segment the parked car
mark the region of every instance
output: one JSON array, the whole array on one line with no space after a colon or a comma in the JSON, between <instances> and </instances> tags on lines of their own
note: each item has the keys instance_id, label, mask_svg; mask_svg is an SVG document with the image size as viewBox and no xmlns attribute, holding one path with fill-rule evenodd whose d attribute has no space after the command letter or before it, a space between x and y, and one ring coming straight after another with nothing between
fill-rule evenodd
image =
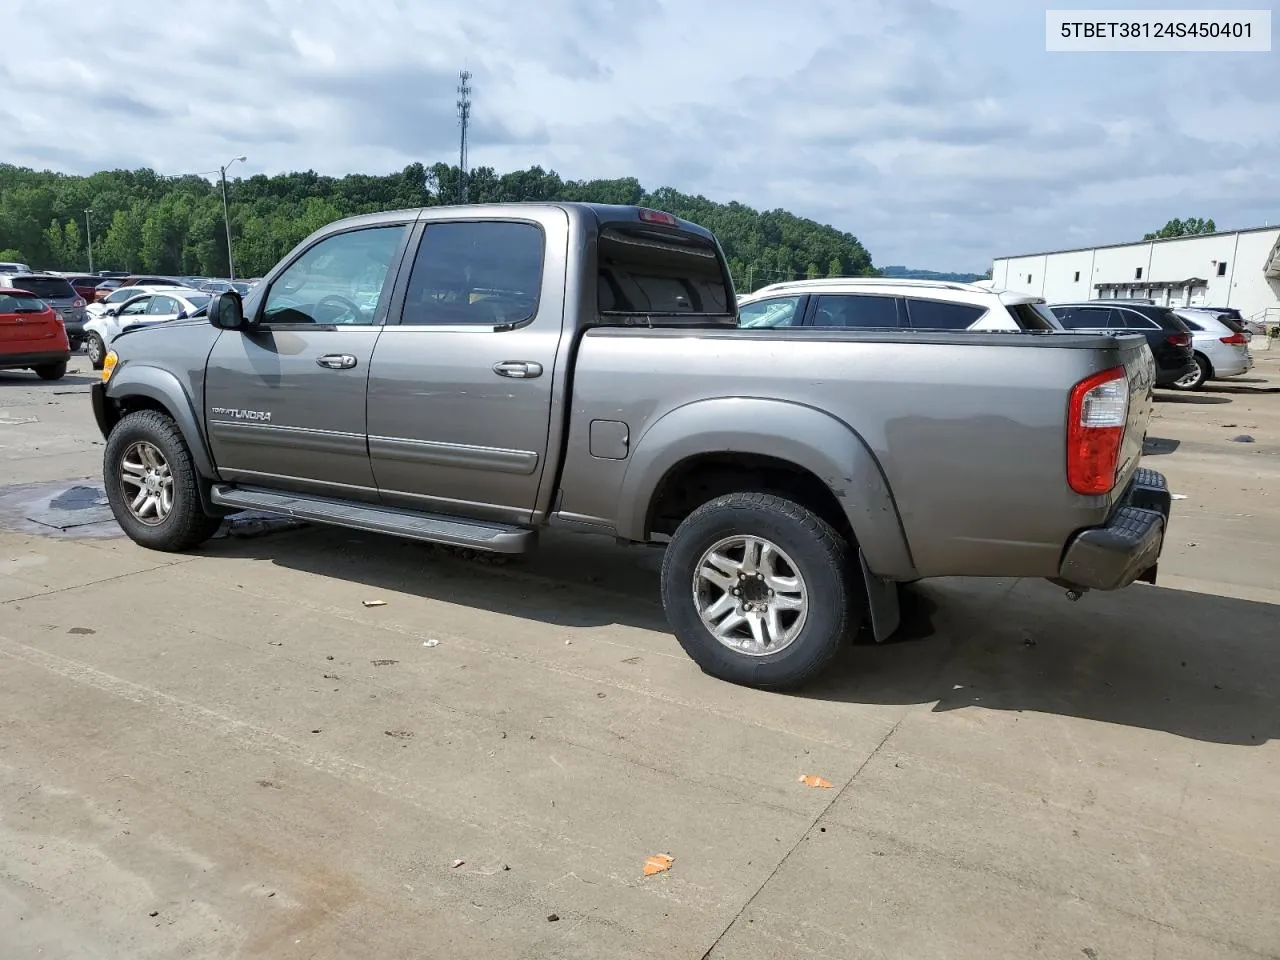
<instances>
[{"instance_id":1,"label":"parked car","mask_svg":"<svg viewBox=\"0 0 1280 960\"><path fill-rule=\"evenodd\" d=\"M15 262L0 262L0 274L28 274L32 273L31 268L26 264Z\"/></svg>"},{"instance_id":2,"label":"parked car","mask_svg":"<svg viewBox=\"0 0 1280 960\"><path fill-rule=\"evenodd\" d=\"M191 287L191 285L181 278L152 275L130 275L121 279L118 287L135 286Z\"/></svg>"},{"instance_id":3,"label":"parked car","mask_svg":"<svg viewBox=\"0 0 1280 960\"><path fill-rule=\"evenodd\" d=\"M242 297L247 296L253 285L244 281L210 280L199 285L198 289L205 293L219 293L234 290L239 293Z\"/></svg>"},{"instance_id":4,"label":"parked car","mask_svg":"<svg viewBox=\"0 0 1280 960\"><path fill-rule=\"evenodd\" d=\"M1051 308L1066 329L1077 331L1105 331L1109 333L1140 333L1145 337L1156 362L1156 386L1169 387L1196 371L1192 347L1192 338L1189 326L1168 307L1126 300L1122 302L1098 301L1052 304Z\"/></svg>"},{"instance_id":5,"label":"parked car","mask_svg":"<svg viewBox=\"0 0 1280 960\"><path fill-rule=\"evenodd\" d=\"M158 551L191 549L217 531L220 514L247 509L490 552L523 553L549 523L638 543L665 544L660 590L669 621L683 648L708 674L770 689L793 686L818 673L860 624L882 641L898 626L896 582L951 575L1049 578L1072 593L1154 580L1170 504L1163 476L1139 466L1156 368L1141 336L1058 333L828 329L741 329L727 261L711 232L666 213L628 206L521 203L384 212L334 222L301 242L249 295L215 294L204 319L126 329L112 344L91 401L104 437L104 489L115 516L133 541Z\"/></svg>"},{"instance_id":6,"label":"parked car","mask_svg":"<svg viewBox=\"0 0 1280 960\"><path fill-rule=\"evenodd\" d=\"M751 329L769 327L999 331L1049 331L1063 329L1042 298L1006 291L996 291L976 285L958 282L873 277L869 278L826 278L773 284L739 298L739 326Z\"/></svg>"},{"instance_id":7,"label":"parked car","mask_svg":"<svg viewBox=\"0 0 1280 960\"><path fill-rule=\"evenodd\" d=\"M1178 389L1191 390L1201 389L1208 380L1229 378L1242 375L1253 368L1253 359L1248 346L1249 340L1238 323L1226 317L1220 318L1207 311L1182 309L1175 311L1191 331L1196 370L1172 384Z\"/></svg>"},{"instance_id":8,"label":"parked car","mask_svg":"<svg viewBox=\"0 0 1280 960\"><path fill-rule=\"evenodd\" d=\"M0 292L0 369L32 369L43 380L57 380L65 375L71 352L71 348L64 325L55 310L37 294L22 289L2 288Z\"/></svg>"},{"instance_id":9,"label":"parked car","mask_svg":"<svg viewBox=\"0 0 1280 960\"><path fill-rule=\"evenodd\" d=\"M88 306L92 306L96 303L100 303L108 297L113 292L120 287L120 279L110 278L97 284L95 288L94 297L89 300Z\"/></svg>"},{"instance_id":10,"label":"parked car","mask_svg":"<svg viewBox=\"0 0 1280 960\"><path fill-rule=\"evenodd\" d=\"M170 285L139 285L120 287L110 292L99 302L86 306L86 312L90 319L103 316L111 309L119 310L125 303L143 293L147 293L159 290L169 290L178 289L193 292L189 288Z\"/></svg>"},{"instance_id":11,"label":"parked car","mask_svg":"<svg viewBox=\"0 0 1280 960\"><path fill-rule=\"evenodd\" d=\"M1247 343L1251 341L1254 334L1249 325L1239 310L1235 308L1194 307L1180 307L1175 310L1185 319L1187 315L1207 314L1215 318L1234 332L1243 334Z\"/></svg>"},{"instance_id":12,"label":"parked car","mask_svg":"<svg viewBox=\"0 0 1280 960\"><path fill-rule=\"evenodd\" d=\"M21 289L40 297L56 311L64 326L73 352L79 349L83 342L83 329L86 318L85 309L86 303L66 278L50 274L0 274L0 286Z\"/></svg>"},{"instance_id":13,"label":"parked car","mask_svg":"<svg viewBox=\"0 0 1280 960\"><path fill-rule=\"evenodd\" d=\"M84 274L64 274L65 278L69 281L76 292L87 304L95 303L97 288L102 282L102 278L96 275Z\"/></svg>"},{"instance_id":14,"label":"parked car","mask_svg":"<svg viewBox=\"0 0 1280 960\"><path fill-rule=\"evenodd\" d=\"M211 295L199 293L184 287L131 287L121 289L135 291L134 295L121 304L107 306L102 313L89 319L85 324L86 352L94 369L101 370L108 347L121 332L132 325L142 325L184 319L198 315L208 304Z\"/></svg>"}]
</instances>

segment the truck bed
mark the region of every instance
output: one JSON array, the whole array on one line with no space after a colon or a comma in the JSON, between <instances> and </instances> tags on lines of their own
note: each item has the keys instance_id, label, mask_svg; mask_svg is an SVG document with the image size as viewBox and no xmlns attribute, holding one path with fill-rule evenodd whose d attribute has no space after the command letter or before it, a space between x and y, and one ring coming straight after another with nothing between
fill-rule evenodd
<instances>
[{"instance_id":1,"label":"truck bed","mask_svg":"<svg viewBox=\"0 0 1280 960\"><path fill-rule=\"evenodd\" d=\"M1064 544L1074 531L1104 522L1137 466L1151 405L1149 360L1142 337L1083 334L858 332L825 330L680 330L596 328L581 337L573 375L571 410L559 508L562 518L644 540L649 519L635 517L628 499L636 471L645 469L647 445L665 441L661 424L679 416L685 437L692 430L703 447L728 450L740 447L742 416L724 417L725 435L716 438L716 410L807 408L808 417L825 416L868 452L872 469L821 477L854 516L867 503L879 505L861 529L899 529L907 550L892 549L891 537L875 532L858 536L875 573L893 579L955 575L1057 576ZM1081 496L1067 485L1064 444L1068 399L1072 386L1093 373L1125 365L1132 383L1129 422L1116 489L1107 496ZM626 452L601 451L601 438L621 429L600 424L626 425ZM801 438L781 436L774 443L780 448ZM758 430L775 430L772 412Z\"/></svg>"}]
</instances>

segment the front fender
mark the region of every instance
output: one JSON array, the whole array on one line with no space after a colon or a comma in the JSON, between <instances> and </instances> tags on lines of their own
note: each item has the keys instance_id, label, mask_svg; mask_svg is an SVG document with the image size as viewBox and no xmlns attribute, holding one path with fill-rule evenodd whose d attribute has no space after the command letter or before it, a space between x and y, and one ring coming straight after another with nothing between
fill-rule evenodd
<instances>
[{"instance_id":1,"label":"front fender","mask_svg":"<svg viewBox=\"0 0 1280 960\"><path fill-rule=\"evenodd\" d=\"M179 427L192 457L193 463L199 475L210 480L220 480L205 440L193 402L176 376L170 372L135 360L118 366L105 386L105 397L118 403L132 397L145 397L163 406Z\"/></svg>"},{"instance_id":2,"label":"front fender","mask_svg":"<svg viewBox=\"0 0 1280 960\"><path fill-rule=\"evenodd\" d=\"M693 402L670 411L652 423L634 444L621 490L618 535L631 540L645 540L650 503L665 475L684 460L706 454L737 453L767 456L786 461L817 476L832 491L844 511L870 569L880 576L893 579L914 579L915 571L899 513L878 461L859 435L846 423L822 411L795 402L758 398L720 398Z\"/></svg>"}]
</instances>

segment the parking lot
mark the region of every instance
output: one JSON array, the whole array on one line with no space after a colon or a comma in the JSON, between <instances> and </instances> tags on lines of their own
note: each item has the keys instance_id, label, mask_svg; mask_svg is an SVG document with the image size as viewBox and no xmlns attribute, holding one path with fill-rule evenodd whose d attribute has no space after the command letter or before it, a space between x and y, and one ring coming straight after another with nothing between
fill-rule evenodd
<instances>
[{"instance_id":1,"label":"parking lot","mask_svg":"<svg viewBox=\"0 0 1280 960\"><path fill-rule=\"evenodd\" d=\"M87 397L92 372L82 356L61 382L0 372L0 957L526 957L1245 958L1280 956L1280 373L1275 352L1260 352L1252 375L1196 393L1162 394L1148 434L1146 464L1165 472L1177 497L1157 585L1068 601L1062 589L1037 581L937 581L907 588L904 629L894 643L851 647L820 683L792 696L739 688L702 676L668 632L657 596L658 550L553 536L530 558L501 564L349 531L245 524L187 556L144 552L101 519L98 436ZM671 869L644 876L646 857L669 855Z\"/></svg>"}]
</instances>

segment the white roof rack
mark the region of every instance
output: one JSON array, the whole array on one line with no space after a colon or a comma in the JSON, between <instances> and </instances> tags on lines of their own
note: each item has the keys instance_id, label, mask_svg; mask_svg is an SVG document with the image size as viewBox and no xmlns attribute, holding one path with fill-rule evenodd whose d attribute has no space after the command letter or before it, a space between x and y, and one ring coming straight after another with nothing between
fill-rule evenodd
<instances>
[{"instance_id":1,"label":"white roof rack","mask_svg":"<svg viewBox=\"0 0 1280 960\"><path fill-rule=\"evenodd\" d=\"M988 289L973 284L951 281L932 280L909 278L875 277L860 276L858 277L831 277L779 282L752 291L752 296L767 292L775 292L790 289L820 289L837 286L863 285L870 286L896 286L920 288L948 289L966 292L992 292Z\"/></svg>"}]
</instances>

